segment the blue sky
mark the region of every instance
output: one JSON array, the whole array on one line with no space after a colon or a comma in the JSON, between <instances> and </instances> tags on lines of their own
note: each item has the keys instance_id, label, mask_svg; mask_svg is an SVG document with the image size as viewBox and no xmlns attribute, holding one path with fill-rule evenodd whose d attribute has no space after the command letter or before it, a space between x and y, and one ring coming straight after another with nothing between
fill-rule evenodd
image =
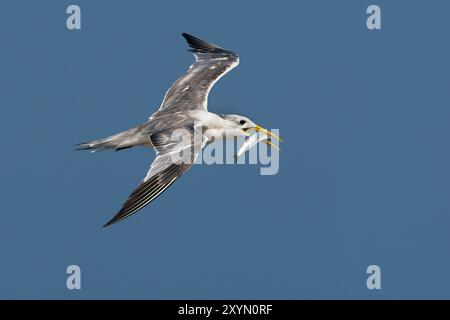
<instances>
[{"instance_id":1,"label":"blue sky","mask_svg":"<svg viewBox=\"0 0 450 320\"><path fill-rule=\"evenodd\" d=\"M297 299L324 298L450 298L450 222L449 73L449 3L445 1L260 1L256 2L170 1L76 1L82 11L82 30L66 30L66 7L73 2L48 1L11 1L3 3L0 13L0 90L2 149L0 184L2 192L2 222L0 226L0 298L80 299L111 298L164 299L252 298ZM92 154L73 151L73 144L118 132L143 122L157 109L166 90L194 59L188 51L180 32L188 32L240 53L241 64L217 84L210 95L209 109L217 113L239 113L266 127L279 129L286 142L280 155L280 171L275 176L260 176L258 165L195 166L162 196L138 214L110 228L101 229L144 176L153 158L153 150L140 149ZM370 31L366 28L367 5L378 4L382 11L382 30ZM66 289L66 267L72 264L81 266L82 290ZM373 264L381 266L382 290L366 289L366 267Z\"/></svg>"}]
</instances>

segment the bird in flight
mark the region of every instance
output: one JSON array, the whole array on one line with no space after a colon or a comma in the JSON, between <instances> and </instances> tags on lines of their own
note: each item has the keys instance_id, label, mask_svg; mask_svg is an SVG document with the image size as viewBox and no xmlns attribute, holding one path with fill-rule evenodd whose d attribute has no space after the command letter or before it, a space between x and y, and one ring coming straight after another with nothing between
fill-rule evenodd
<instances>
[{"instance_id":1,"label":"bird in flight","mask_svg":"<svg viewBox=\"0 0 450 320\"><path fill-rule=\"evenodd\" d=\"M106 223L104 227L114 224L132 215L150 203L169 187L177 179L192 166L196 158L206 144L218 139L224 139L250 135L249 131L252 130L256 133L263 134L267 137L266 143L274 146L270 141L270 137L282 140L271 132L257 125L248 118L238 115L220 115L207 111L208 94L215 83L223 76L239 64L239 58L237 54L185 33L181 34L186 40L195 57L195 62L190 66L188 71L175 82L166 93L159 109L149 118L147 122L120 133L101 139L77 144L77 150L89 150L94 151L110 149L120 150L136 146L146 146L154 148L156 152L156 156L146 176L140 184L130 195L122 207L112 219ZM189 159L173 156L185 152ZM179 133L174 140L175 132Z\"/></svg>"}]
</instances>

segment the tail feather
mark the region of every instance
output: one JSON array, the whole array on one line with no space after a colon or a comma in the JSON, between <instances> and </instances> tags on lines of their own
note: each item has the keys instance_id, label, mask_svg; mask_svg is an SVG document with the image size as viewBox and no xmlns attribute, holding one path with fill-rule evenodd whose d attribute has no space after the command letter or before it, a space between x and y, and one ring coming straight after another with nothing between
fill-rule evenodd
<instances>
[{"instance_id":1,"label":"tail feather","mask_svg":"<svg viewBox=\"0 0 450 320\"><path fill-rule=\"evenodd\" d=\"M113 149L118 149L121 142L120 135L122 134L117 134L102 139L94 140L77 144L76 150L87 150L98 151L115 148Z\"/></svg>"},{"instance_id":2,"label":"tail feather","mask_svg":"<svg viewBox=\"0 0 450 320\"><path fill-rule=\"evenodd\" d=\"M150 144L150 139L145 135L141 134L142 128L141 126L137 126L139 127L132 128L126 131L104 138L81 143L76 145L76 150L90 150L93 152L105 150L110 149L114 149L117 151L139 145L146 145Z\"/></svg>"}]
</instances>

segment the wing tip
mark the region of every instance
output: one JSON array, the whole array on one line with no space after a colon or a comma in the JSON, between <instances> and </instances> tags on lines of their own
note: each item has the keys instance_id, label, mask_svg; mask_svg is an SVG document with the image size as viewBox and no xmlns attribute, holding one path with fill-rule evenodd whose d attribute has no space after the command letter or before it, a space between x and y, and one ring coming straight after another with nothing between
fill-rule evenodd
<instances>
[{"instance_id":1,"label":"wing tip","mask_svg":"<svg viewBox=\"0 0 450 320\"><path fill-rule=\"evenodd\" d=\"M106 228L118 222L120 220L118 219L117 219L114 217L111 219L106 223L102 226L102 228Z\"/></svg>"},{"instance_id":2,"label":"wing tip","mask_svg":"<svg viewBox=\"0 0 450 320\"><path fill-rule=\"evenodd\" d=\"M192 49L193 50L189 50L193 52L206 53L217 53L226 54L237 55L233 52L227 50L194 36L190 34L183 32L182 35L184 37L188 44Z\"/></svg>"},{"instance_id":3,"label":"wing tip","mask_svg":"<svg viewBox=\"0 0 450 320\"><path fill-rule=\"evenodd\" d=\"M188 43L190 45L192 44L193 45L200 41L202 41L202 40L190 34L183 32L182 35Z\"/></svg>"},{"instance_id":4,"label":"wing tip","mask_svg":"<svg viewBox=\"0 0 450 320\"><path fill-rule=\"evenodd\" d=\"M124 205L109 221L102 226L104 228L108 227L121 221L130 216L134 213L138 211L139 210L128 212L126 212L126 208Z\"/></svg>"}]
</instances>

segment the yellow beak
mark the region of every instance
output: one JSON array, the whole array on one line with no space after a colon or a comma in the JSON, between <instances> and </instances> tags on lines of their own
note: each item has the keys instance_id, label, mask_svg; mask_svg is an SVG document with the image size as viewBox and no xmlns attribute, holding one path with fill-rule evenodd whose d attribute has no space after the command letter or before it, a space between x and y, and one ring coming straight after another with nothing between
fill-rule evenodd
<instances>
[{"instance_id":1,"label":"yellow beak","mask_svg":"<svg viewBox=\"0 0 450 320\"><path fill-rule=\"evenodd\" d=\"M284 142L281 138L270 131L258 125L251 129L254 129L256 131L265 133L267 136L275 138L281 142Z\"/></svg>"},{"instance_id":2,"label":"yellow beak","mask_svg":"<svg viewBox=\"0 0 450 320\"><path fill-rule=\"evenodd\" d=\"M265 143L270 146L279 151L281 151L279 147L268 140L264 140L264 144Z\"/></svg>"},{"instance_id":3,"label":"yellow beak","mask_svg":"<svg viewBox=\"0 0 450 320\"><path fill-rule=\"evenodd\" d=\"M251 128L249 128L258 132L262 132L266 134L267 136L275 138L281 142L284 142L280 137L264 128L258 125L254 126L256 127ZM278 150L280 150L280 148L279 147L268 140L264 140L264 143ZM247 135L251 135L247 132L243 131Z\"/></svg>"}]
</instances>

